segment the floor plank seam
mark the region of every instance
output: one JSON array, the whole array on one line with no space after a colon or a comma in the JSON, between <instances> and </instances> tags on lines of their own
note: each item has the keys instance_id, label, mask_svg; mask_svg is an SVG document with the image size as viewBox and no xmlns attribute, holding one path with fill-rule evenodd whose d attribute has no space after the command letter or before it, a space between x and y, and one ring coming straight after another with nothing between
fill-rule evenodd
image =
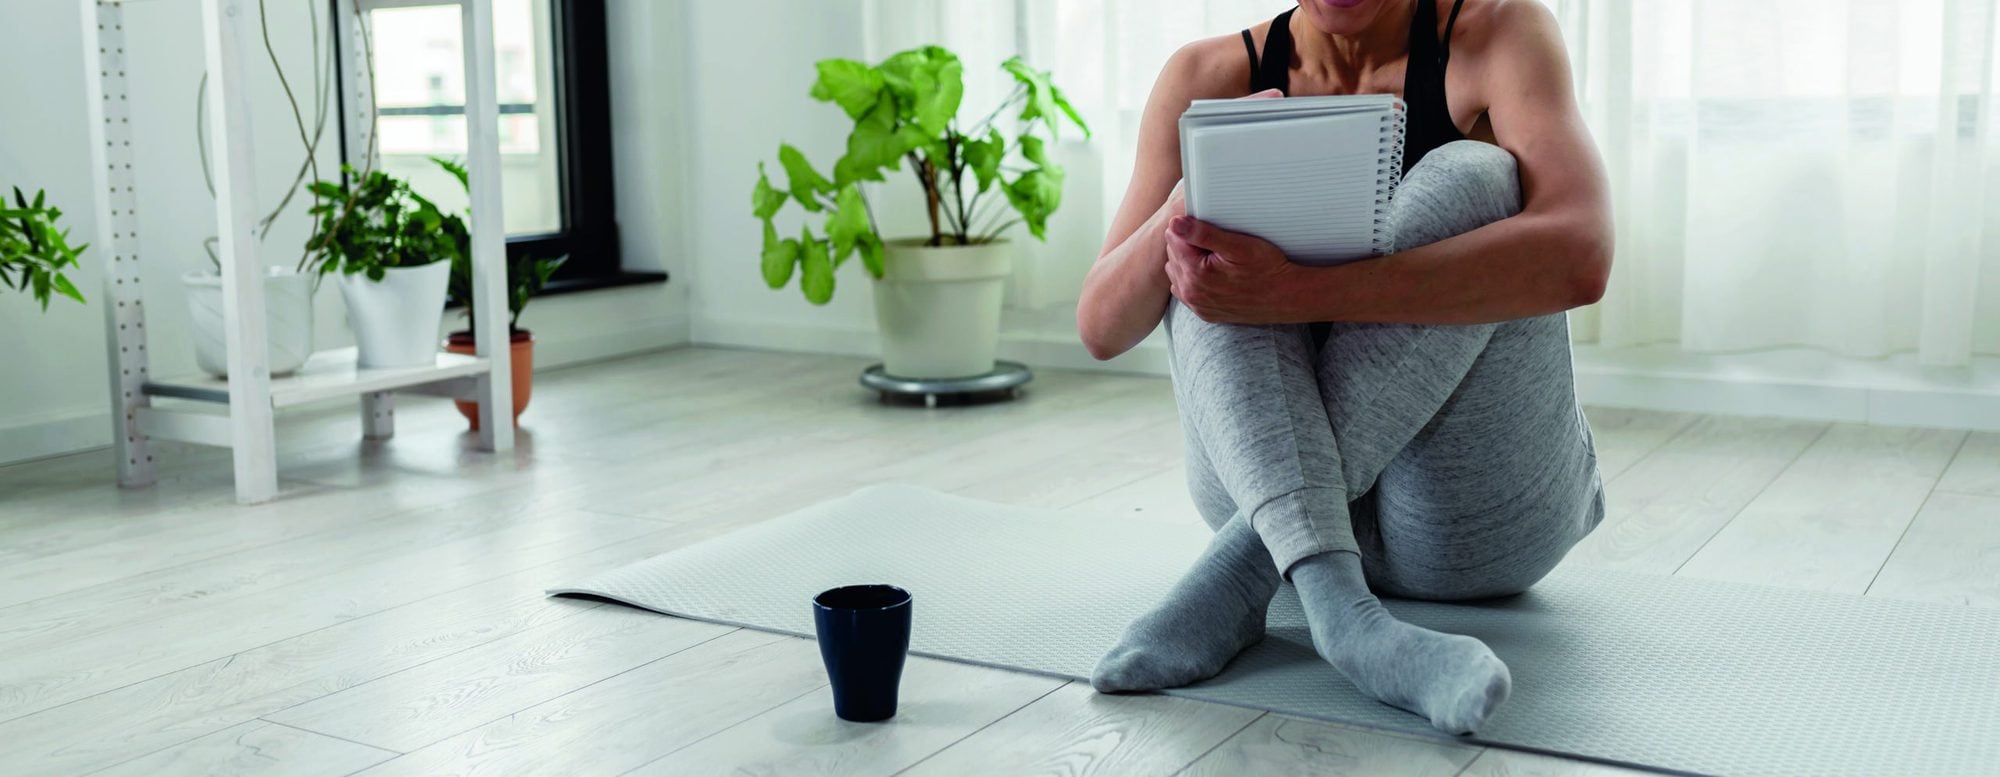
<instances>
[{"instance_id":1,"label":"floor plank seam","mask_svg":"<svg viewBox=\"0 0 2000 777\"><path fill-rule=\"evenodd\" d=\"M1826 424L1812 440L1803 446L1753 494L1731 513L1729 519L1720 523L1703 541L1678 564L1670 575L1678 575L1683 568L1736 520L1752 505L1801 460L1806 454L1832 431L1834 425Z\"/></svg>"},{"instance_id":2,"label":"floor plank seam","mask_svg":"<svg viewBox=\"0 0 2000 777\"><path fill-rule=\"evenodd\" d=\"M904 774L942 753L955 747L984 730L1009 718L1030 706L1071 685L1075 681L1066 681L984 724L979 726L899 770L893 773L891 777Z\"/></svg>"},{"instance_id":3,"label":"floor plank seam","mask_svg":"<svg viewBox=\"0 0 2000 777\"><path fill-rule=\"evenodd\" d=\"M1634 458L1603 484L1608 487L1626 474L1635 470L1657 453L1685 435L1702 420L1702 416L1690 416L1683 422L1672 433Z\"/></svg>"},{"instance_id":4,"label":"floor plank seam","mask_svg":"<svg viewBox=\"0 0 2000 777\"><path fill-rule=\"evenodd\" d=\"M1971 439L1971 434L1963 436L1952 456L1946 459L1945 466L1940 468L1924 498L1910 515L1896 541L1884 555L1861 594L1866 596L1878 580L1881 574L1908 536L1916 521L1922 514L1937 492L1937 485L1942 482L1943 477Z\"/></svg>"},{"instance_id":5,"label":"floor plank seam","mask_svg":"<svg viewBox=\"0 0 2000 777\"><path fill-rule=\"evenodd\" d=\"M366 743L344 737L327 732L272 720L267 717L259 716L256 720L272 725L304 732L379 751L390 756L381 760L386 761L407 753L391 748Z\"/></svg>"},{"instance_id":6,"label":"floor plank seam","mask_svg":"<svg viewBox=\"0 0 2000 777\"><path fill-rule=\"evenodd\" d=\"M1234 739L1259 721L1271 715L1270 711L1263 711L1252 717L1240 727L1215 743L1171 773L1172 777L1178 777L1182 775L1227 743Z\"/></svg>"},{"instance_id":7,"label":"floor plank seam","mask_svg":"<svg viewBox=\"0 0 2000 777\"><path fill-rule=\"evenodd\" d=\"M722 728L688 742L656 757L620 773L618 777L631 774L702 742L713 738L727 732L756 718L828 687L827 683L822 683L810 689L765 708L751 713L736 721Z\"/></svg>"},{"instance_id":8,"label":"floor plank seam","mask_svg":"<svg viewBox=\"0 0 2000 777\"><path fill-rule=\"evenodd\" d=\"M1488 753L1492 752L1491 748L1482 747L1467 763L1454 773L1453 777L1464 777L1472 768L1477 763L1482 759L1486 757Z\"/></svg>"}]
</instances>

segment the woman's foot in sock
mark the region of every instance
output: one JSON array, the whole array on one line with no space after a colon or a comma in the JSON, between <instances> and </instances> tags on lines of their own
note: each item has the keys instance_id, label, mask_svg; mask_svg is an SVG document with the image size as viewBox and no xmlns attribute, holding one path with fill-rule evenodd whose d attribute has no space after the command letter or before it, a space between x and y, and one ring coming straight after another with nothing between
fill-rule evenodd
<instances>
[{"instance_id":1,"label":"woman's foot in sock","mask_svg":"<svg viewBox=\"0 0 2000 777\"><path fill-rule=\"evenodd\" d=\"M1381 701L1427 717L1435 728L1454 735L1473 733L1506 697L1512 685L1508 669L1485 644L1475 638L1432 631L1399 621L1368 591L1358 554L1337 551L1310 556L1291 567L1291 579L1299 593L1317 651L1365 693Z\"/></svg>"},{"instance_id":2,"label":"woman's foot in sock","mask_svg":"<svg viewBox=\"0 0 2000 777\"><path fill-rule=\"evenodd\" d=\"M1169 592L1164 602L1129 625L1117 644L1100 661L1092 672L1092 685L1101 692L1146 691L1187 685L1217 675L1237 653L1264 637L1266 609L1280 582L1267 549L1245 519L1240 514L1218 531L1207 550Z\"/></svg>"}]
</instances>

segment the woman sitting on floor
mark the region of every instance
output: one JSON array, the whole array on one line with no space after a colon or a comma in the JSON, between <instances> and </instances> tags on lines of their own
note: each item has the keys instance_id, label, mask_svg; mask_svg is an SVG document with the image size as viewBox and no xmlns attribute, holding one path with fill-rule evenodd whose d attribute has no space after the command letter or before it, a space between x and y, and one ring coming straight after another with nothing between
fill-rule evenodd
<instances>
[{"instance_id":1,"label":"woman sitting on floor","mask_svg":"<svg viewBox=\"0 0 2000 777\"><path fill-rule=\"evenodd\" d=\"M1108 359L1132 347L1165 321L1193 498L1217 537L1159 608L1135 621L1093 674L1101 691L1148 690L1189 684L1214 675L1263 634L1266 607L1284 577L1296 584L1318 652L1366 694L1422 715L1448 733L1472 732L1509 693L1508 669L1481 641L1400 623L1381 606L1374 593L1435 600L1477 599L1521 592L1542 578L1603 516L1603 499L1590 432L1575 398L1565 311L1600 298L1611 263L1610 207L1600 162L1579 113L1557 24L1536 0L1301 0L1300 6L1248 31L1191 43L1169 59L1144 110L1135 173L1078 306L1080 335L1095 357ZM1295 266L1271 243L1184 216L1176 119L1194 99L1286 95L1397 93L1408 103L1405 176L1390 207L1397 254L1333 267Z\"/></svg>"}]
</instances>

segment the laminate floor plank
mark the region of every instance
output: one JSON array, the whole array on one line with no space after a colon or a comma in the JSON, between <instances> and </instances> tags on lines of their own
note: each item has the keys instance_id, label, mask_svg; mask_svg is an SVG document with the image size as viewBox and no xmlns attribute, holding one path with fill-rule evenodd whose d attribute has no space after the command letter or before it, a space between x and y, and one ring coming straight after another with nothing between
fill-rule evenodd
<instances>
[{"instance_id":1,"label":"laminate floor plank","mask_svg":"<svg viewBox=\"0 0 2000 777\"><path fill-rule=\"evenodd\" d=\"M603 606L597 602L547 598L546 589L594 572L647 558L714 535L707 526L669 527L630 539L606 539L603 546L576 555L268 644L0 723L0 774L81 773L117 763L233 725L264 716ZM719 636L727 628L676 620L677 627Z\"/></svg>"},{"instance_id":2,"label":"laminate floor plank","mask_svg":"<svg viewBox=\"0 0 2000 777\"><path fill-rule=\"evenodd\" d=\"M591 608L583 612L265 716L269 720L399 752L411 751L715 637L727 629L619 606Z\"/></svg>"},{"instance_id":3,"label":"laminate floor plank","mask_svg":"<svg viewBox=\"0 0 2000 777\"><path fill-rule=\"evenodd\" d=\"M1388 734L1267 713L1182 771L1182 775L1224 777L1255 774L1303 774L1363 777L1391 773L1421 777L1454 777L1481 753L1478 747Z\"/></svg>"},{"instance_id":4,"label":"laminate floor plank","mask_svg":"<svg viewBox=\"0 0 2000 777\"><path fill-rule=\"evenodd\" d=\"M886 775L900 771L1064 685L1063 680L912 656L905 669L897 715L884 723L856 723L840 720L833 712L831 687L823 687L664 756L629 773L635 775L769 774L774 775Z\"/></svg>"},{"instance_id":5,"label":"laminate floor plank","mask_svg":"<svg viewBox=\"0 0 2000 777\"><path fill-rule=\"evenodd\" d=\"M396 552L322 576L265 590L166 619L139 618L129 625L115 624L72 641L50 643L10 658L8 675L0 680L0 720L26 715L191 666L552 561L659 528L643 519L561 511L539 516L536 521L435 545Z\"/></svg>"},{"instance_id":6,"label":"laminate floor plank","mask_svg":"<svg viewBox=\"0 0 2000 777\"><path fill-rule=\"evenodd\" d=\"M250 721L159 751L94 774L98 777L207 777L215 774L236 777L257 777L265 775L285 775L289 777L342 777L395 756L395 753L264 721Z\"/></svg>"},{"instance_id":7,"label":"laminate floor plank","mask_svg":"<svg viewBox=\"0 0 2000 777\"><path fill-rule=\"evenodd\" d=\"M1700 419L1606 485L1606 519L1569 553L1567 562L1652 574L1672 574L1771 484L1828 428L1825 423L1770 419L1723 419L1711 417Z\"/></svg>"},{"instance_id":8,"label":"laminate floor plank","mask_svg":"<svg viewBox=\"0 0 2000 777\"><path fill-rule=\"evenodd\" d=\"M1170 774L1191 763L1262 715L1256 711L1157 695L1099 695L1087 685L1072 682L941 751L900 774L951 777L975 774L1039 775L1137 775Z\"/></svg>"},{"instance_id":9,"label":"laminate floor plank","mask_svg":"<svg viewBox=\"0 0 2000 777\"><path fill-rule=\"evenodd\" d=\"M1676 574L1702 578L1774 585L1829 592L1863 594L1966 437L1963 431L1869 427L1842 424L1833 426L1691 558Z\"/></svg>"},{"instance_id":10,"label":"laminate floor plank","mask_svg":"<svg viewBox=\"0 0 2000 777\"><path fill-rule=\"evenodd\" d=\"M1591 427L1602 478L1609 484L1633 465L1683 431L1701 417L1693 414L1622 408L1586 407L1585 413Z\"/></svg>"},{"instance_id":11,"label":"laminate floor plank","mask_svg":"<svg viewBox=\"0 0 2000 777\"><path fill-rule=\"evenodd\" d=\"M1478 758L1462 773L1460 777L1639 777L1657 773L1528 753L1488 748L1479 754Z\"/></svg>"},{"instance_id":12,"label":"laminate floor plank","mask_svg":"<svg viewBox=\"0 0 2000 777\"><path fill-rule=\"evenodd\" d=\"M1866 591L1867 596L2000 608L2000 497L1941 491L1933 492Z\"/></svg>"},{"instance_id":13,"label":"laminate floor plank","mask_svg":"<svg viewBox=\"0 0 2000 777\"><path fill-rule=\"evenodd\" d=\"M360 772L369 776L430 774L588 777L622 774L811 692L826 683L818 649L810 641L740 629L468 731Z\"/></svg>"},{"instance_id":14,"label":"laminate floor plank","mask_svg":"<svg viewBox=\"0 0 2000 777\"><path fill-rule=\"evenodd\" d=\"M2000 432L1973 432L1937 484L1937 490L2000 497Z\"/></svg>"}]
</instances>

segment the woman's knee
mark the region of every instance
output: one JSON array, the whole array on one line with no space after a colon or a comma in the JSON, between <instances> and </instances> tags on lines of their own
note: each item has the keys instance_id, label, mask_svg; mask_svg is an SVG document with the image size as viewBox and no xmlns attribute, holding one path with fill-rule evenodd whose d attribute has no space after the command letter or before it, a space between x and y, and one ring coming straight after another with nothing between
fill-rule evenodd
<instances>
[{"instance_id":1,"label":"woman's knee","mask_svg":"<svg viewBox=\"0 0 2000 777\"><path fill-rule=\"evenodd\" d=\"M1519 213L1522 203L1517 161L1509 152L1492 144L1462 139L1431 150L1404 177L1390 206L1391 222L1395 230L1398 250L1413 248L1469 231Z\"/></svg>"}]
</instances>

